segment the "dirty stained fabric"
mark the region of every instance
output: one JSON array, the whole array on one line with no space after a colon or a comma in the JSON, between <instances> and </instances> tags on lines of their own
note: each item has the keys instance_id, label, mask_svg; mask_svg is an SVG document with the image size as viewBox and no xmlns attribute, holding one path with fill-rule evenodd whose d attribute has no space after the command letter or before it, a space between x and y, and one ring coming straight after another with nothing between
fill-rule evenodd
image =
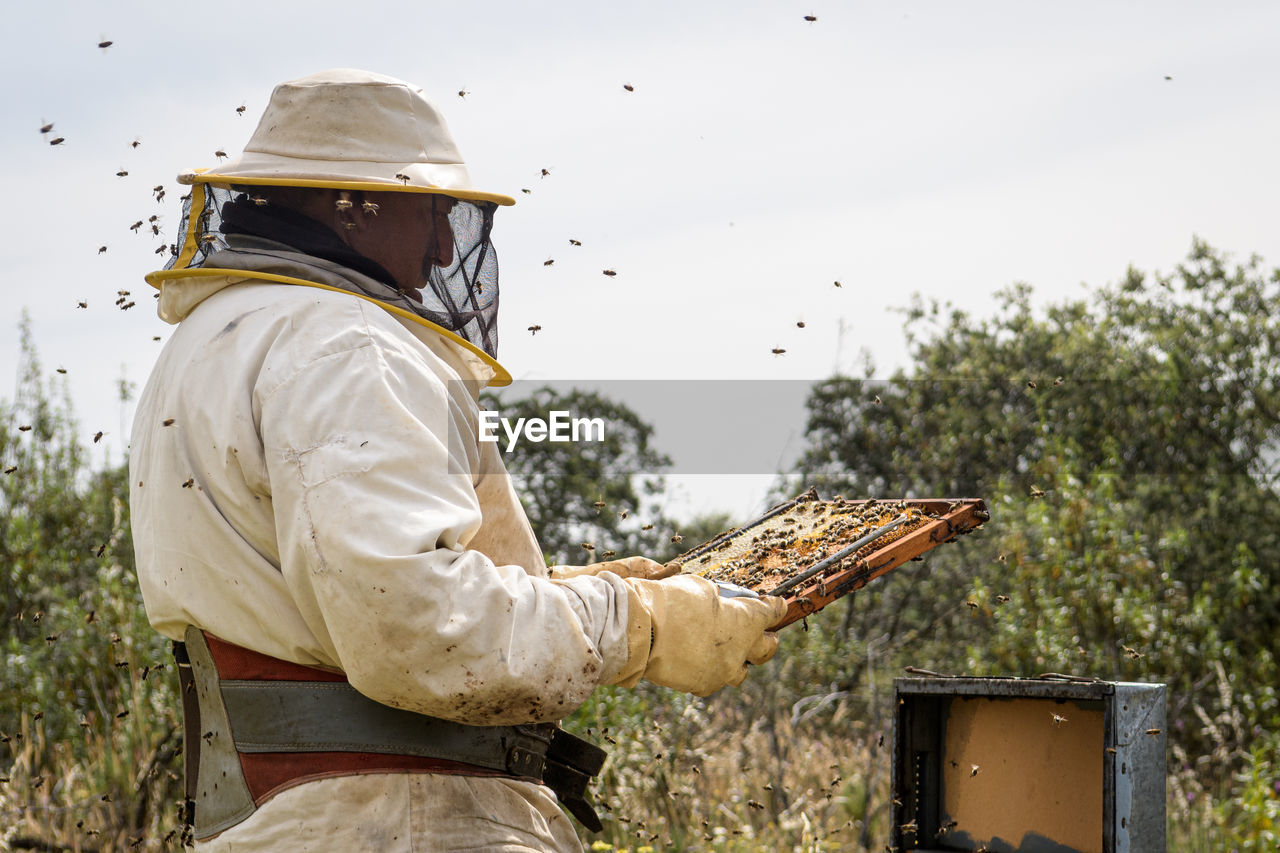
<instances>
[{"instance_id":1,"label":"dirty stained fabric","mask_svg":"<svg viewBox=\"0 0 1280 853\"><path fill-rule=\"evenodd\" d=\"M159 307L162 318L179 323L138 403L131 449L131 508L139 579L150 621L160 633L178 640L189 623L237 645L289 661L343 671L356 689L383 704L472 724L510 724L561 719L622 669L627 660L627 596L622 580L609 573L552 581L494 443L478 443L476 394L490 374L479 358L431 330L352 295L303 286L255 282L232 273L165 281ZM365 803L369 814L395 812L383 826L409 827L406 845L381 849L432 849L433 829L412 818L436 813L419 797L459 791L461 815L529 834L526 841L496 841L485 849L578 849L570 828L557 829L554 794L542 786L502 779L380 774L306 783L276 796L250 818L218 838L255 838L280 822L305 819L321 834L348 831L353 813L333 803ZM257 254L227 260L245 271L260 263L298 278L348 289L361 275L330 262L259 248ZM292 849L238 843L235 850ZM477 839L498 839L474 827L465 831Z\"/></svg>"}]
</instances>

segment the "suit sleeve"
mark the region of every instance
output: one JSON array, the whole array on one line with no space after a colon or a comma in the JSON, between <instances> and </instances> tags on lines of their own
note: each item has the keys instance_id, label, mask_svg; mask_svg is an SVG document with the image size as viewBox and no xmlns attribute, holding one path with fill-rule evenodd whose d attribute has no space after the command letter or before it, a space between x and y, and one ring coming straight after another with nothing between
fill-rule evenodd
<instances>
[{"instance_id":1,"label":"suit sleeve","mask_svg":"<svg viewBox=\"0 0 1280 853\"><path fill-rule=\"evenodd\" d=\"M505 724L560 719L582 703L597 685L607 681L626 664L626 592L614 575L558 582L529 574L543 568L496 564L483 554L465 547L483 520L474 482L478 463L474 403L429 353L385 344L373 335L365 343L306 364L261 401L260 427L266 456L284 579L308 626L360 692L383 704L473 724Z\"/></svg>"}]
</instances>

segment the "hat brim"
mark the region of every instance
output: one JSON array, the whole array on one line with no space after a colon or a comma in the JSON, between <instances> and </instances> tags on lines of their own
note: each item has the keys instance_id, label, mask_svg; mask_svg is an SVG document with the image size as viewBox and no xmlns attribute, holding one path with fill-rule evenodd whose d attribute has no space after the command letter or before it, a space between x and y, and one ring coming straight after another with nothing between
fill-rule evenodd
<instances>
[{"instance_id":1,"label":"hat brim","mask_svg":"<svg viewBox=\"0 0 1280 853\"><path fill-rule=\"evenodd\" d=\"M381 192L408 192L446 195L465 200L492 202L501 205L515 205L515 199L508 195L483 191L460 185L468 183L465 167L460 164L428 163L409 163L402 166L370 161L306 161L304 166L294 159L247 152L224 168L191 170L179 174L177 179L180 184L202 183L229 188L233 185L314 187Z\"/></svg>"}]
</instances>

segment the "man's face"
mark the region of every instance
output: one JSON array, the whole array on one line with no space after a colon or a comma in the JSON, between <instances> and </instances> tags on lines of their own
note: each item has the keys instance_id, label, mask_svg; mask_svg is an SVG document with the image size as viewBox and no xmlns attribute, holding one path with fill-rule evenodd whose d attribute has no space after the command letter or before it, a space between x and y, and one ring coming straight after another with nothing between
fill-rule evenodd
<instances>
[{"instance_id":1,"label":"man's face","mask_svg":"<svg viewBox=\"0 0 1280 853\"><path fill-rule=\"evenodd\" d=\"M376 213L358 203L350 212L358 227L345 231L344 235L352 248L383 266L410 296L419 300L431 267L449 267L453 262L454 246L449 214L457 200L443 195L403 192L364 193L364 199L377 205Z\"/></svg>"}]
</instances>

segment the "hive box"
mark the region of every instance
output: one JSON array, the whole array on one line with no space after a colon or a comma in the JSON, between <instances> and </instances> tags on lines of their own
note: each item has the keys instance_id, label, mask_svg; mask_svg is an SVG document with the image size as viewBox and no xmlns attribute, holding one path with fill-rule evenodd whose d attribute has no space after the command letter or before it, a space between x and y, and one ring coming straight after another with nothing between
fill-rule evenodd
<instances>
[{"instance_id":1,"label":"hive box","mask_svg":"<svg viewBox=\"0 0 1280 853\"><path fill-rule=\"evenodd\" d=\"M1075 680L929 677L895 679L893 794L894 850L1044 853L1148 853L1165 850L1165 685Z\"/></svg>"}]
</instances>

